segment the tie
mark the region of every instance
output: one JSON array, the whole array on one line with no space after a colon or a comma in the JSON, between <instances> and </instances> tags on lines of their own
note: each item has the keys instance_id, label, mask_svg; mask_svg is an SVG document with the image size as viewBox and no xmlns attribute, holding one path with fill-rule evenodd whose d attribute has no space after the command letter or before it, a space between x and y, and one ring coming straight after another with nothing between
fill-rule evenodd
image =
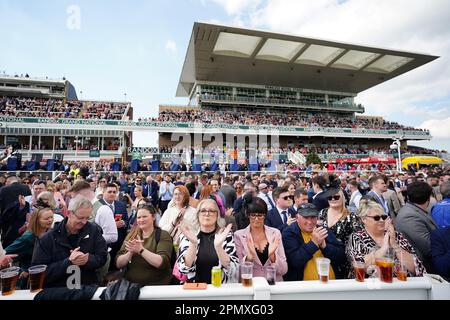
<instances>
[{"instance_id":1,"label":"tie","mask_svg":"<svg viewBox=\"0 0 450 320\"><path fill-rule=\"evenodd\" d=\"M113 215L115 212L115 210L113 204L108 204L110 203L104 202L111 208Z\"/></svg>"},{"instance_id":2,"label":"tie","mask_svg":"<svg viewBox=\"0 0 450 320\"><path fill-rule=\"evenodd\" d=\"M283 222L284 224L287 223L287 211L282 211L281 213L283 217Z\"/></svg>"},{"instance_id":3,"label":"tie","mask_svg":"<svg viewBox=\"0 0 450 320\"><path fill-rule=\"evenodd\" d=\"M270 198L268 194L266 194L266 196L271 207L272 208L274 208L274 204Z\"/></svg>"}]
</instances>

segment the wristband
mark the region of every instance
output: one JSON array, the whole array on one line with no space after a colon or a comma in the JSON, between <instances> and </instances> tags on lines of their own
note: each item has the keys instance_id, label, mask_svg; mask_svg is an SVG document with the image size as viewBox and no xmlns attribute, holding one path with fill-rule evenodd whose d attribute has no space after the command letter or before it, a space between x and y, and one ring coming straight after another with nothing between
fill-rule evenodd
<instances>
[{"instance_id":1,"label":"wristband","mask_svg":"<svg viewBox=\"0 0 450 320\"><path fill-rule=\"evenodd\" d=\"M139 255L143 255L141 254L143 253L145 249L143 248L139 251Z\"/></svg>"}]
</instances>

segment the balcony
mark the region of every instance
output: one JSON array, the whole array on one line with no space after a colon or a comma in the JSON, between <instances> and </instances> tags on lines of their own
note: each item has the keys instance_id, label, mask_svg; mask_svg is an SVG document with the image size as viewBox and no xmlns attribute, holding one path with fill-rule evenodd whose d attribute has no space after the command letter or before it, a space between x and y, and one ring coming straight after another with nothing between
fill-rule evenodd
<instances>
[{"instance_id":1,"label":"balcony","mask_svg":"<svg viewBox=\"0 0 450 320\"><path fill-rule=\"evenodd\" d=\"M255 97L248 97L225 95L201 94L199 103L205 102L212 103L224 103L260 105L264 106L301 107L306 109L315 110L340 111L364 113L366 109L360 104L328 104L303 100L283 99L279 99Z\"/></svg>"}]
</instances>

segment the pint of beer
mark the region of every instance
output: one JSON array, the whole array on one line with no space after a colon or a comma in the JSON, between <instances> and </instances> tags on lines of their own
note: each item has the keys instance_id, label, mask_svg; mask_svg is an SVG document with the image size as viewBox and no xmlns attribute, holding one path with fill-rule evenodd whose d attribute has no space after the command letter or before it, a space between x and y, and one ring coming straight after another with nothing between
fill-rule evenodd
<instances>
[{"instance_id":1,"label":"pint of beer","mask_svg":"<svg viewBox=\"0 0 450 320\"><path fill-rule=\"evenodd\" d=\"M353 263L355 278L355 280L359 282L364 282L365 276L365 264L364 262L360 262L356 261Z\"/></svg>"},{"instance_id":2,"label":"pint of beer","mask_svg":"<svg viewBox=\"0 0 450 320\"><path fill-rule=\"evenodd\" d=\"M45 277L45 273L47 266L45 265L38 265L28 268L29 274L30 292L36 292L42 290L43 288L44 281Z\"/></svg>"},{"instance_id":3,"label":"pint of beer","mask_svg":"<svg viewBox=\"0 0 450 320\"><path fill-rule=\"evenodd\" d=\"M407 281L407 270L406 266L403 261L399 261L396 265L396 269L397 279L400 281Z\"/></svg>"},{"instance_id":4,"label":"pint of beer","mask_svg":"<svg viewBox=\"0 0 450 320\"><path fill-rule=\"evenodd\" d=\"M323 283L327 283L329 278L329 274L330 260L327 258L316 258L316 264L319 277L319 280Z\"/></svg>"},{"instance_id":5,"label":"pint of beer","mask_svg":"<svg viewBox=\"0 0 450 320\"><path fill-rule=\"evenodd\" d=\"M4 296L13 294L16 288L16 283L19 277L19 273L20 269L19 267L9 267L11 268L4 269L0 271L2 294Z\"/></svg>"},{"instance_id":6,"label":"pint of beer","mask_svg":"<svg viewBox=\"0 0 450 320\"><path fill-rule=\"evenodd\" d=\"M252 286L253 270L253 263L249 262L245 262L240 265L241 271L241 282L244 287L250 287Z\"/></svg>"}]
</instances>

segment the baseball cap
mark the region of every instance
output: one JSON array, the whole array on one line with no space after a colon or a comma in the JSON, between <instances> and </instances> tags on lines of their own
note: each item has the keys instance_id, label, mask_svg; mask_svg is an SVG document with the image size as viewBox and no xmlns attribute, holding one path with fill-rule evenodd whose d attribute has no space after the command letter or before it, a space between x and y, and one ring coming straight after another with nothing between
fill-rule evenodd
<instances>
[{"instance_id":1,"label":"baseball cap","mask_svg":"<svg viewBox=\"0 0 450 320\"><path fill-rule=\"evenodd\" d=\"M319 212L314 204L308 203L306 204L302 204L298 209L297 213L302 216L305 217L317 217L319 214Z\"/></svg>"}]
</instances>

